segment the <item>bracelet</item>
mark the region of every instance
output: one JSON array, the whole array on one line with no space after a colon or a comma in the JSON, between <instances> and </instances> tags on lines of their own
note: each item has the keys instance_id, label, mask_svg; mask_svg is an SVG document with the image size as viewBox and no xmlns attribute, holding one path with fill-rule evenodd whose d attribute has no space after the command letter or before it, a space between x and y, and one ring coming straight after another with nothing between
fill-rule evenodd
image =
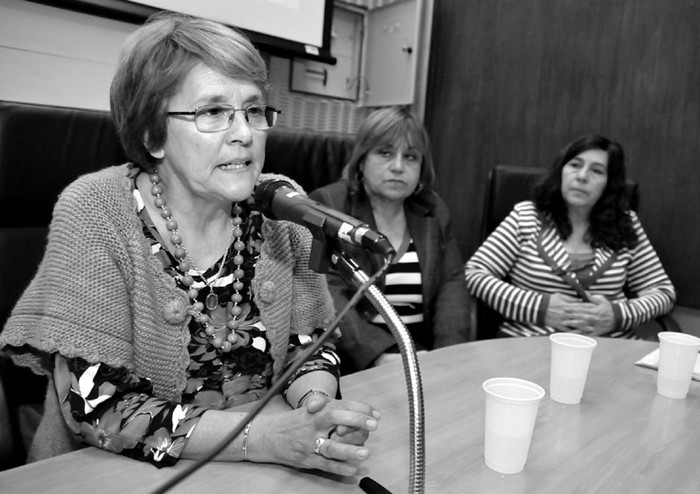
<instances>
[{"instance_id":1,"label":"bracelet","mask_svg":"<svg viewBox=\"0 0 700 494\"><path fill-rule=\"evenodd\" d=\"M328 394L325 392L321 390L313 389L311 389L302 395L297 404L296 408L300 408L305 400L310 396L314 394L318 394L327 397L325 398L330 398Z\"/></svg>"},{"instance_id":2,"label":"bracelet","mask_svg":"<svg viewBox=\"0 0 700 494\"><path fill-rule=\"evenodd\" d=\"M242 453L244 461L249 461L247 451L247 446L249 435L250 430L252 423L252 419L251 421L247 423L244 429L244 433L242 447Z\"/></svg>"}]
</instances>

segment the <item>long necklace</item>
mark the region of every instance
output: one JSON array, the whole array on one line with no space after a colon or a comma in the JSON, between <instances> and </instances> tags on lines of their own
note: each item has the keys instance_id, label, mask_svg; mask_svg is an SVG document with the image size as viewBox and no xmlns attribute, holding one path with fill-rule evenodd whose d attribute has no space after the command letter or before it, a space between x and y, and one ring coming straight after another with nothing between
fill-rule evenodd
<instances>
[{"instance_id":1,"label":"long necklace","mask_svg":"<svg viewBox=\"0 0 700 494\"><path fill-rule=\"evenodd\" d=\"M216 309L219 305L219 299L213 288L214 283L220 278L230 250L235 228L232 217L227 244L227 248L224 254L217 273L211 280L207 281L203 274L205 272L197 268L183 244L180 244L185 252L186 254L185 260L189 263L190 271L194 271L204 284L204 288L209 288L209 292L206 297L204 304L209 311ZM200 291L193 288L190 289L193 290L194 299L197 299ZM191 286L191 284L186 286Z\"/></svg>"},{"instance_id":2,"label":"long necklace","mask_svg":"<svg viewBox=\"0 0 700 494\"><path fill-rule=\"evenodd\" d=\"M246 245L242 240L243 232L241 228L242 222L241 214L243 210L238 204L234 205L232 210L234 215L231 219L231 228L226 249L217 274L208 282L200 271L196 268L187 251L178 230L178 223L173 219L171 211L163 195L163 190L159 174L155 171L148 176L151 183L151 193L154 198L154 204L160 211L161 217L165 220L170 240L174 248L172 254L177 259L179 271L183 273L180 282L188 289L187 294L191 301L191 308L194 319L204 327L205 334L209 336L212 346L224 352L229 352L238 339L235 332L240 324L239 319L242 313L241 302L243 298L241 293L245 286L243 282L245 272L242 268L244 260L242 253ZM236 267L233 272L233 293L231 297L232 306L229 312L230 317L224 326L215 326L212 318L203 312L204 308L211 312L220 305L220 301L213 289L214 284L222 274L231 246L233 246L235 253L232 259ZM210 289L204 303L198 301L199 290L193 287L194 279L190 273L192 269L202 280L204 287Z\"/></svg>"}]
</instances>

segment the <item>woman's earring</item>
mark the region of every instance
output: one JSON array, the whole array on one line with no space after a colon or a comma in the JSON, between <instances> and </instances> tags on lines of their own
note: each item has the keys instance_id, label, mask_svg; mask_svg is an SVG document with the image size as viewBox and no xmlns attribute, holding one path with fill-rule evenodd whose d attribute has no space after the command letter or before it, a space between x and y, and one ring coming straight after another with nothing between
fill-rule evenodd
<instances>
[{"instance_id":1,"label":"woman's earring","mask_svg":"<svg viewBox=\"0 0 700 494\"><path fill-rule=\"evenodd\" d=\"M150 132L146 131L144 137L143 145L148 151L150 155L154 158L158 160L163 159L165 155L165 152L163 148L157 149L158 150L151 149L149 144L150 140L149 133Z\"/></svg>"},{"instance_id":2,"label":"woman's earring","mask_svg":"<svg viewBox=\"0 0 700 494\"><path fill-rule=\"evenodd\" d=\"M424 188L424 183L421 181L419 181L415 189L412 194L413 196L420 194Z\"/></svg>"},{"instance_id":3,"label":"woman's earring","mask_svg":"<svg viewBox=\"0 0 700 494\"><path fill-rule=\"evenodd\" d=\"M165 152L163 148L156 150L149 150L149 154L154 158L159 160L164 158L165 154Z\"/></svg>"},{"instance_id":4,"label":"woman's earring","mask_svg":"<svg viewBox=\"0 0 700 494\"><path fill-rule=\"evenodd\" d=\"M363 183L363 179L364 179L363 175L363 171L360 169L358 169L355 175L355 179L356 183L360 184Z\"/></svg>"}]
</instances>

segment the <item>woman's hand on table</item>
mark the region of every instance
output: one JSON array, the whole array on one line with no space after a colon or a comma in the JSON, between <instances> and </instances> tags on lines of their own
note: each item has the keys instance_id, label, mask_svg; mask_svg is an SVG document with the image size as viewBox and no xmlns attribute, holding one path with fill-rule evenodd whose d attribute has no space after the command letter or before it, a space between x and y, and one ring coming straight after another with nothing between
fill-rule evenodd
<instances>
[{"instance_id":1,"label":"woman's hand on table","mask_svg":"<svg viewBox=\"0 0 700 494\"><path fill-rule=\"evenodd\" d=\"M251 461L280 463L298 468L316 469L343 476L356 475L359 463L368 458L369 452L364 443L371 432L377 429L380 413L370 406L360 402L330 399L317 395L308 398L300 408L280 414L261 415L253 421L250 433L248 455Z\"/></svg>"},{"instance_id":2,"label":"woman's hand on table","mask_svg":"<svg viewBox=\"0 0 700 494\"><path fill-rule=\"evenodd\" d=\"M328 438L338 442L360 446L363 446L369 436L371 430L367 428L358 428L342 423L338 423L329 431ZM330 400L333 401L342 402L344 406L359 407L361 412L372 416L369 420L373 419L376 421L380 416L379 412L365 404L357 402L337 400ZM310 413L319 413L325 406L325 400L321 399L317 399L312 403L310 403L308 409Z\"/></svg>"}]
</instances>

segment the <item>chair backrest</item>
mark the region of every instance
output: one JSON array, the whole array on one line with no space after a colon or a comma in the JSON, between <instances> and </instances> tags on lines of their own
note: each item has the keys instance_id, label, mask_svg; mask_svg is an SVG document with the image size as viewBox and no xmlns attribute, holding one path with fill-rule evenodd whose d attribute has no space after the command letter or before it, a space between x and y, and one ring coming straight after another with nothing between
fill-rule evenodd
<instances>
[{"instance_id":1,"label":"chair backrest","mask_svg":"<svg viewBox=\"0 0 700 494\"><path fill-rule=\"evenodd\" d=\"M544 177L547 171L543 168L509 165L497 165L489 173L481 224L480 241L483 242L488 236L508 215L516 203L534 198L534 190L537 185ZM497 337L497 328L501 320L501 316L481 302L477 300L477 328L476 335L477 339L488 339ZM627 193L630 209L637 210L639 203L639 188L636 181L627 179Z\"/></svg>"},{"instance_id":2,"label":"chair backrest","mask_svg":"<svg viewBox=\"0 0 700 494\"><path fill-rule=\"evenodd\" d=\"M0 332L15 303L35 273L44 251L48 226L56 199L61 190L78 176L106 165L126 161L108 112L0 101ZM26 453L21 431L20 407L28 404L41 405L45 392L46 378L34 374L28 369L14 365L4 354L0 359L0 376L5 390L15 448L15 464L22 464Z\"/></svg>"},{"instance_id":3,"label":"chair backrest","mask_svg":"<svg viewBox=\"0 0 700 494\"><path fill-rule=\"evenodd\" d=\"M122 162L126 159L115 132L108 112L9 102L0 102L0 279L5 282L0 284L0 331L15 302L34 274L43 253L46 235L54 204L60 191L78 176L106 165Z\"/></svg>"}]
</instances>

